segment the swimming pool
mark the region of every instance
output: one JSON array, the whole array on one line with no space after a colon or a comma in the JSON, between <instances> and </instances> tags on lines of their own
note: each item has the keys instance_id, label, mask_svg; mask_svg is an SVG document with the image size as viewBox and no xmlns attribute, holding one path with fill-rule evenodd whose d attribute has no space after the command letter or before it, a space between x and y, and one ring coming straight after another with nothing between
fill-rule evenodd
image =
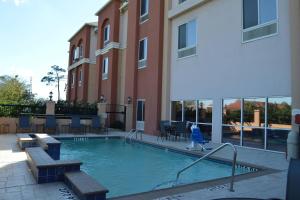
<instances>
[{"instance_id":1,"label":"swimming pool","mask_svg":"<svg viewBox=\"0 0 300 200\"><path fill-rule=\"evenodd\" d=\"M170 184L162 184L176 179L176 174L179 170L193 162L197 157L187 155L163 149L140 143L125 143L123 139L111 138L107 139L94 138L82 141L71 139L59 139L62 143L61 150L61 160L77 159L83 162L81 169L93 177L104 186L109 189L108 197L114 197L132 194L149 191L161 184L159 188L170 187ZM222 162L216 162L209 160L205 160L183 173L179 180L181 184L185 184L210 180L230 176L232 167ZM249 168L236 168L236 174L242 174L250 172Z\"/></svg>"}]
</instances>

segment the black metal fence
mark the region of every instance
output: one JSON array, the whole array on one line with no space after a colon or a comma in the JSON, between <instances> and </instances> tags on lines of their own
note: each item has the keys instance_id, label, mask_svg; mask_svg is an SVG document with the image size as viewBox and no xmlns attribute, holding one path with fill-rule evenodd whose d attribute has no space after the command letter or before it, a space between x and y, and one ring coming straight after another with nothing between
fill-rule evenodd
<instances>
[{"instance_id":1,"label":"black metal fence","mask_svg":"<svg viewBox=\"0 0 300 200\"><path fill-rule=\"evenodd\" d=\"M106 107L107 121L107 125L108 127L123 130L125 130L126 126L126 107L125 105L111 104L107 104Z\"/></svg>"},{"instance_id":2,"label":"black metal fence","mask_svg":"<svg viewBox=\"0 0 300 200\"><path fill-rule=\"evenodd\" d=\"M46 105L28 105L10 104L0 104L0 117L19 117L19 116L24 114L37 115L42 115L46 113Z\"/></svg>"}]
</instances>

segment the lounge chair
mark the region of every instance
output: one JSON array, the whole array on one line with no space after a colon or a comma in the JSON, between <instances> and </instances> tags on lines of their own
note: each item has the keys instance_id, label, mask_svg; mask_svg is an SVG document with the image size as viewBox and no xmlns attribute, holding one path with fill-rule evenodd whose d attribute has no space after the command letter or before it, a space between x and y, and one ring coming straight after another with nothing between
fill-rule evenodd
<instances>
[{"instance_id":1,"label":"lounge chair","mask_svg":"<svg viewBox=\"0 0 300 200\"><path fill-rule=\"evenodd\" d=\"M32 132L32 126L30 122L30 116L28 115L21 115L19 118L19 123L17 125L17 132L19 133L23 132L21 133L27 133Z\"/></svg>"},{"instance_id":2,"label":"lounge chair","mask_svg":"<svg viewBox=\"0 0 300 200\"><path fill-rule=\"evenodd\" d=\"M204 148L206 147L204 145L209 142L205 140L203 135L199 128L197 127L198 128L193 128L192 131L192 141L200 146L202 151L205 150L211 150L211 148Z\"/></svg>"},{"instance_id":3,"label":"lounge chair","mask_svg":"<svg viewBox=\"0 0 300 200\"><path fill-rule=\"evenodd\" d=\"M83 128L80 122L80 116L71 116L71 122L69 128L69 132L76 133L81 133L83 130Z\"/></svg>"},{"instance_id":4,"label":"lounge chair","mask_svg":"<svg viewBox=\"0 0 300 200\"><path fill-rule=\"evenodd\" d=\"M45 130L46 133L50 133L54 134L56 131L56 125L57 127L55 115L46 115Z\"/></svg>"}]
</instances>

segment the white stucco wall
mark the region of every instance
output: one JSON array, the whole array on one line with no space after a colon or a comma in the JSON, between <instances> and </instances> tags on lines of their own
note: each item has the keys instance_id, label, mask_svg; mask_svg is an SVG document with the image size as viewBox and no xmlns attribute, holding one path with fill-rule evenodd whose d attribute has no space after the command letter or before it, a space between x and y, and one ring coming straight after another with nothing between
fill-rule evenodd
<instances>
[{"instance_id":1,"label":"white stucco wall","mask_svg":"<svg viewBox=\"0 0 300 200\"><path fill-rule=\"evenodd\" d=\"M247 43L242 43L242 0L212 0L203 5L193 9L183 14L172 19L172 37L171 60L171 85L170 92L171 100L186 100L211 99L214 101L213 116L213 141L220 142L221 138L222 106L222 98L260 97L281 96L291 96L291 70L289 34L289 6L287 1L279 0L279 30L277 35ZM177 60L178 26L191 20L196 18L197 24L197 55L190 57Z\"/></svg>"}]
</instances>

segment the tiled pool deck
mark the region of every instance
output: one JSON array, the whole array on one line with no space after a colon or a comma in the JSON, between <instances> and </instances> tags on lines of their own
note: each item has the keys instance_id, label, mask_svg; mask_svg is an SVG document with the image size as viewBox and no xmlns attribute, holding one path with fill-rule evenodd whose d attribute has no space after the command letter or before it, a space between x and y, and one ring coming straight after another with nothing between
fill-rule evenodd
<instances>
[{"instance_id":1,"label":"tiled pool deck","mask_svg":"<svg viewBox=\"0 0 300 200\"><path fill-rule=\"evenodd\" d=\"M187 200L210 199L230 197L266 198L276 198L285 199L285 194L286 180L288 164L283 153L269 152L260 150L237 147L238 153L238 161L244 162L268 168L279 170L278 172L248 179L236 181L234 185L235 192L228 192L228 185L220 185L202 189L197 189L193 191L177 194L176 192L168 194L169 196L158 198L155 200ZM16 144L16 136L12 134L10 135L0 135L0 200L20 199L25 200L29 199L34 200L49 200L72 199L77 199L67 188L64 183L37 184L27 166L25 153L20 151ZM143 135L143 141L162 145L183 150L187 146L187 142L164 141L162 142L155 137L147 135ZM229 159L233 156L230 149L225 149L215 155L219 157ZM127 134L123 132L110 132L110 136L123 136ZM214 147L218 146L214 144L207 144ZM95 136L92 133L87 136ZM63 136L74 136L68 134ZM129 197L123 199L132 199Z\"/></svg>"}]
</instances>

